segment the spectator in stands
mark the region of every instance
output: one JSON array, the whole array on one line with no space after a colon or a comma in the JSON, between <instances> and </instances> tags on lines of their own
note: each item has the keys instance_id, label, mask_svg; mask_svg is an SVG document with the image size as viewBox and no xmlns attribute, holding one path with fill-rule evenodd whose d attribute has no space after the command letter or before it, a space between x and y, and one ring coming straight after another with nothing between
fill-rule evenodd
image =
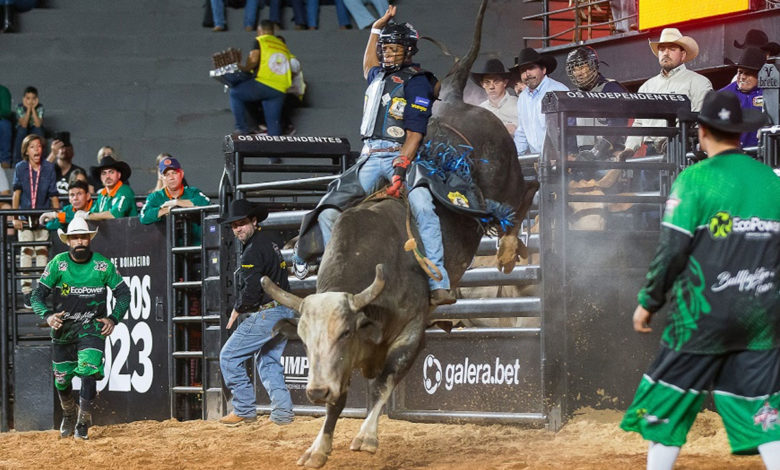
<instances>
[{"instance_id":1,"label":"spectator in stands","mask_svg":"<svg viewBox=\"0 0 780 470\"><path fill-rule=\"evenodd\" d=\"M0 196L6 197L11 195L10 185L4 170L0 170ZM0 202L0 210L7 209L11 209L12 207L11 203L5 202ZM9 235L13 235L13 230L8 229L7 232Z\"/></svg>"},{"instance_id":2,"label":"spectator in stands","mask_svg":"<svg viewBox=\"0 0 780 470\"><path fill-rule=\"evenodd\" d=\"M7 87L0 85L0 167L7 169L11 167L13 159L13 129L14 113L11 108L11 94Z\"/></svg>"},{"instance_id":3,"label":"spectator in stands","mask_svg":"<svg viewBox=\"0 0 780 470\"><path fill-rule=\"evenodd\" d=\"M343 0L344 5L347 10L355 21L357 25L358 29L364 29L372 25L376 19L386 11L389 5L387 0ZM372 15L366 7L369 3L373 5L378 15Z\"/></svg>"},{"instance_id":4,"label":"spectator in stands","mask_svg":"<svg viewBox=\"0 0 780 470\"><path fill-rule=\"evenodd\" d=\"M756 29L752 29L747 31L744 39L742 43L740 43L735 39L733 45L738 49L745 49L751 47L758 48L764 52L767 58L780 55L780 44L774 42L770 42L767 34L763 31Z\"/></svg>"},{"instance_id":5,"label":"spectator in stands","mask_svg":"<svg viewBox=\"0 0 780 470\"><path fill-rule=\"evenodd\" d=\"M260 11L265 0L245 0L244 11L244 29L249 32L254 31ZM216 32L226 31L227 27L225 15L225 0L210 0L214 26L212 30ZM230 5L230 1L226 2Z\"/></svg>"},{"instance_id":6,"label":"spectator in stands","mask_svg":"<svg viewBox=\"0 0 780 470\"><path fill-rule=\"evenodd\" d=\"M676 28L664 28L658 41L650 41L650 48L657 57L661 68L660 73L646 81L639 89L639 93L670 93L683 94L689 98L692 111L696 112L700 110L704 97L708 91L713 89L711 82L706 77L686 68L685 64L695 59L699 52L698 43L692 38L684 35ZM627 150L637 150L645 142L647 155L661 154L665 153L666 138L653 137L632 136L627 139L626 146ZM632 126L649 127L665 127L667 123L663 120L636 119Z\"/></svg>"},{"instance_id":7,"label":"spectator in stands","mask_svg":"<svg viewBox=\"0 0 780 470\"><path fill-rule=\"evenodd\" d=\"M110 146L102 146L97 152L97 163L99 164L104 157L110 156L117 160L121 160L121 158L117 155L115 150ZM94 180L91 174L87 174L88 179L89 183L92 188L93 195L95 188L99 188L103 186L99 179Z\"/></svg>"},{"instance_id":8,"label":"spectator in stands","mask_svg":"<svg viewBox=\"0 0 780 470\"><path fill-rule=\"evenodd\" d=\"M16 134L14 152L14 164L20 161L22 157L21 145L25 137L29 134L35 134L44 137L44 131L43 127L44 107L39 101L38 91L35 87L29 86L24 90L22 103L18 104L16 110Z\"/></svg>"},{"instance_id":9,"label":"spectator in stands","mask_svg":"<svg viewBox=\"0 0 780 470\"><path fill-rule=\"evenodd\" d=\"M293 20L295 25L294 28L297 30L303 30L307 29L306 8L304 4L304 0L288 0L288 2L292 7L294 14ZM283 0L269 0L269 16L268 20L274 24L275 30L280 30L284 29L282 23L282 12Z\"/></svg>"},{"instance_id":10,"label":"spectator in stands","mask_svg":"<svg viewBox=\"0 0 780 470\"><path fill-rule=\"evenodd\" d=\"M472 79L476 84L484 89L487 95L487 99L478 105L486 109L491 112L499 118L507 129L508 133L513 135L517 127L517 97L513 96L507 92L507 86L509 85L511 73L507 71L502 62L496 58L490 58L478 68L479 72L471 72Z\"/></svg>"},{"instance_id":11,"label":"spectator in stands","mask_svg":"<svg viewBox=\"0 0 780 470\"><path fill-rule=\"evenodd\" d=\"M97 231L91 231L85 219L76 217L68 226L67 231L58 230L59 239L68 246L68 251L56 255L43 273L32 296L33 311L52 328L52 366L55 383L63 413L60 429L60 437L73 436L77 439L88 440L88 430L92 423L93 402L97 393L96 382L104 377L104 348L111 333L127 312L131 299L131 292L111 260L97 252L92 252L89 246ZM50 310L45 301L46 297L55 290L60 294L58 304L59 312ZM73 395L72 383L74 376L82 378L78 405ZM114 306L108 304L107 289L112 291Z\"/></svg>"},{"instance_id":12,"label":"spectator in stands","mask_svg":"<svg viewBox=\"0 0 780 470\"><path fill-rule=\"evenodd\" d=\"M183 184L184 173L179 162L174 158L169 156L162 159L159 164L159 173L162 177L164 182L163 188L148 195L145 203L140 213L140 221L144 224L150 224L158 221L169 214L171 209L178 207L191 207L208 205L210 201L198 188L187 186Z\"/></svg>"},{"instance_id":13,"label":"spectator in stands","mask_svg":"<svg viewBox=\"0 0 780 470\"><path fill-rule=\"evenodd\" d=\"M270 398L271 406L270 421L281 425L291 423L294 417L292 400L284 381L284 369L280 361L287 339L281 335L274 335L273 329L277 322L295 315L294 311L275 302L261 287L262 276L267 276L282 289L289 290L288 274L279 247L258 228L257 224L268 216L267 210L244 199L233 200L228 209L227 217L219 221L231 227L236 238L241 244L241 256L237 263L238 291L230 317L226 327L230 330L241 314L251 314L237 328L224 345L220 353L220 365L225 385L233 395L231 413L220 419L220 423L231 426L256 421L255 391L248 376L245 363L254 356L256 360L258 375Z\"/></svg>"},{"instance_id":14,"label":"spectator in stands","mask_svg":"<svg viewBox=\"0 0 780 470\"><path fill-rule=\"evenodd\" d=\"M760 49L753 47L744 48L741 58L735 63L727 59L725 60L737 67L737 80L733 82L721 89L735 94L739 100L740 106L744 109L757 109L763 112L763 92L762 88L758 87L758 73L765 63L765 53ZM741 133L740 144L742 148L749 147L754 147L758 145L757 131Z\"/></svg>"},{"instance_id":15,"label":"spectator in stands","mask_svg":"<svg viewBox=\"0 0 780 470\"><path fill-rule=\"evenodd\" d=\"M109 146L103 146L98 150L97 155L97 163L99 164L103 158L108 157L112 157L117 160L121 160L118 155L115 155L115 151L113 147Z\"/></svg>"},{"instance_id":16,"label":"spectator in stands","mask_svg":"<svg viewBox=\"0 0 780 470\"><path fill-rule=\"evenodd\" d=\"M612 18L616 21L614 24L615 32L621 33L637 29L638 18L637 15L637 0L610 0L609 2L612 13Z\"/></svg>"},{"instance_id":17,"label":"spectator in stands","mask_svg":"<svg viewBox=\"0 0 780 470\"><path fill-rule=\"evenodd\" d=\"M527 88L518 96L517 110L518 116L518 126L514 134L515 145L519 156L528 153L541 153L543 147L546 131L545 115L541 111L541 104L543 96L549 91L569 91L566 86L548 76L558 67L555 57L542 55L532 48L521 49L519 56L515 58L515 64L512 68L513 72L520 77Z\"/></svg>"},{"instance_id":18,"label":"spectator in stands","mask_svg":"<svg viewBox=\"0 0 780 470\"><path fill-rule=\"evenodd\" d=\"M77 213L81 213L82 218L86 218L93 204L88 185L86 181L76 180L70 183L68 190L68 196L69 204L64 207L61 212L52 211L42 214L39 219L39 223L44 226L49 230L55 230L67 227Z\"/></svg>"},{"instance_id":19,"label":"spectator in stands","mask_svg":"<svg viewBox=\"0 0 780 470\"><path fill-rule=\"evenodd\" d=\"M21 146L23 158L15 167L13 186L12 209L30 209L59 208L60 204L55 184L56 176L54 165L42 158L44 144L43 138L35 134L31 134L24 138ZM45 228L38 226L38 217L17 216L13 221L13 225L17 232L19 242L48 241L49 233ZM20 262L20 268L32 268L32 255L36 254L36 266L43 268L48 261L48 250L46 246L26 246L21 249ZM24 279L21 284L25 307L31 308L30 300L31 284L31 279Z\"/></svg>"},{"instance_id":20,"label":"spectator in stands","mask_svg":"<svg viewBox=\"0 0 780 470\"><path fill-rule=\"evenodd\" d=\"M267 20L262 20L260 26L261 34L255 39L245 65L239 67L246 72L256 72L255 79L244 81L230 88L230 102L235 122L236 132L244 134L251 133L246 119L247 103L261 101L268 129L268 134L272 136L282 135L281 114L286 92L292 83L293 65L290 60L294 57L282 40L273 35L274 30L273 23Z\"/></svg>"},{"instance_id":21,"label":"spectator in stands","mask_svg":"<svg viewBox=\"0 0 780 470\"><path fill-rule=\"evenodd\" d=\"M309 31L318 29L319 13L319 8L320 0L306 0L307 22ZM352 28L352 27L348 12L344 4L344 0L334 0L339 28L343 30Z\"/></svg>"},{"instance_id":22,"label":"spectator in stands","mask_svg":"<svg viewBox=\"0 0 780 470\"><path fill-rule=\"evenodd\" d=\"M88 220L102 220L136 216L138 213L136 205L134 192L127 182L131 174L131 169L128 164L122 161L118 161L109 156L102 159L99 165L90 168L93 178L102 181L103 187L98 193L97 201L92 207L88 216Z\"/></svg>"},{"instance_id":23,"label":"spectator in stands","mask_svg":"<svg viewBox=\"0 0 780 470\"><path fill-rule=\"evenodd\" d=\"M50 153L46 160L55 164L57 179L56 184L60 197L67 198L71 175L76 171L80 170L84 173L84 169L72 163L74 155L74 150L70 138L70 132L59 132L54 135L50 148Z\"/></svg>"},{"instance_id":24,"label":"spectator in stands","mask_svg":"<svg viewBox=\"0 0 780 470\"><path fill-rule=\"evenodd\" d=\"M75 181L82 181L88 184L89 191L90 195L94 194L94 187L89 183L89 179L86 172L81 169L77 169L72 172L68 181L69 185Z\"/></svg>"}]
</instances>

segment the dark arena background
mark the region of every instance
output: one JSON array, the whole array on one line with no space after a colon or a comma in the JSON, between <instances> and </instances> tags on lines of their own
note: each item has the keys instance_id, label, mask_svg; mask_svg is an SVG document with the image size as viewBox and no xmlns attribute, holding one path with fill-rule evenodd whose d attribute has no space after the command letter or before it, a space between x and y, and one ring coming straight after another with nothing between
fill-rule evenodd
<instances>
[{"instance_id":1,"label":"dark arena background","mask_svg":"<svg viewBox=\"0 0 780 470\"><path fill-rule=\"evenodd\" d=\"M232 47L248 51L255 34L243 30L241 9L227 8L227 32L204 27L202 1L39 0L37 8L14 14L14 32L0 34L0 84L10 89L15 107L27 85L38 87L47 136L70 131L77 166L90 167L100 146L111 145L133 171L130 183L141 201L156 182L155 156L165 151L180 159L188 182L211 196L211 207L177 210L164 222L144 227L136 218L100 222L94 249L113 259L133 293L127 317L106 340L106 378L99 382L94 424L88 443L58 438L60 412L50 370L51 353L44 322L22 306L20 279L40 277L40 269L20 269L16 237L9 232L0 235L0 468L293 468L321 426L324 408L308 403L305 392L308 363L302 343L291 340L282 358L296 413L295 422L282 428L265 420L235 428L225 428L215 421L229 412L229 392L223 388L217 356L229 333L225 326L234 296L233 276L237 249L231 232L217 224L221 204L238 197L266 203L272 213L262 225L283 244L296 235L302 215L316 203L328 182L353 162L361 147L358 133L363 101L362 61L368 30L339 30L333 1L321 1L319 30L293 30L292 8L283 8L284 39L302 64L307 87L305 98L288 112L296 131L293 136L233 135L233 120L223 84L210 77L212 54ZM378 453L349 452L349 443L364 418L371 384L355 371L328 468L412 468L591 469L644 467L647 445L639 436L622 432L617 425L658 345L663 317L658 316L653 334L640 336L632 331L631 314L658 237L660 208L675 176L690 163L692 129L675 122L677 108L690 106L685 96L590 96L558 91L544 100L549 138L543 154L520 157L525 177L542 185L521 234L531 256L506 276L494 268L495 238L483 238L474 264L461 281L459 302L436 310L435 316L457 324L451 333L429 329L425 346L381 417ZM479 62L497 56L509 67L522 47L533 47L558 59L553 78L571 87L565 72L565 56L580 43L592 46L607 65L600 71L634 91L659 70L648 44L666 26L676 27L699 42L700 55L686 66L708 77L716 90L728 84L735 72L723 62L740 58L736 45L750 28L763 30L772 41L780 42L780 4L775 0L696 2L707 7L688 9L689 1L639 0L639 16L627 20L628 29L620 32L612 1L488 0ZM570 162L556 157L568 138L589 132L568 126L570 117L601 116L667 119L659 134L670 138L664 155L623 162ZM422 35L443 42L454 55L463 56L470 44L478 0L397 0L399 19L413 23ZM690 434L677 464L685 469L762 468L760 458L731 456L720 419L709 402ZM618 170L627 190L616 193L585 193L571 189L571 173L577 171ZM431 42L420 40L417 61L442 79L453 62ZM752 156L778 168L778 138L776 128L764 133ZM762 80L766 110L778 123L778 71L772 68ZM599 211L601 228L584 227L570 216L577 203ZM291 279L291 289L300 296L314 291L317 278ZM465 92L466 101L476 105L486 97L470 80ZM642 174L658 183L653 191L639 191L631 184ZM256 380L260 415L268 413L268 396ZM9 217L31 211L0 210L0 223L10 227ZM52 254L65 249L54 233L49 240ZM612 134L630 134L629 128L613 128Z\"/></svg>"}]
</instances>

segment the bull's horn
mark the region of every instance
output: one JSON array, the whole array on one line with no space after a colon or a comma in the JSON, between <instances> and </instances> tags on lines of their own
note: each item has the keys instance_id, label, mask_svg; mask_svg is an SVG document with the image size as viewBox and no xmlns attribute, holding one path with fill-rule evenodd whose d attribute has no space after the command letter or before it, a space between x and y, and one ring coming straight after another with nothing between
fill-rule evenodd
<instances>
[{"instance_id":1,"label":"bull's horn","mask_svg":"<svg viewBox=\"0 0 780 470\"><path fill-rule=\"evenodd\" d=\"M378 264L376 267L376 273L375 278L371 285L369 286L363 291L353 296L351 308L352 307L353 311L359 311L372 302L382 291L385 285L384 272L383 273L384 268L382 264Z\"/></svg>"},{"instance_id":2,"label":"bull's horn","mask_svg":"<svg viewBox=\"0 0 780 470\"><path fill-rule=\"evenodd\" d=\"M263 276L261 280L261 285L264 291L272 297L277 302L294 310L299 315L301 303L304 301L299 297L282 289L277 285L267 276Z\"/></svg>"}]
</instances>

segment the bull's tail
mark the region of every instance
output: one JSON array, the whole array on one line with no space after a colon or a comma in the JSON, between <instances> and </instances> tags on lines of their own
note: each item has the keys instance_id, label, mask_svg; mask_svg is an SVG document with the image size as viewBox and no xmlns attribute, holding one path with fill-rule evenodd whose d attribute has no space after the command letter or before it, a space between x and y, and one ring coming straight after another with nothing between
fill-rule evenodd
<instances>
[{"instance_id":1,"label":"bull's tail","mask_svg":"<svg viewBox=\"0 0 780 470\"><path fill-rule=\"evenodd\" d=\"M456 59L455 63L441 84L440 99L443 101L463 101L463 92L472 66L478 55L481 44L481 36L483 19L488 0L482 0L476 19L473 39L471 48L466 55L461 59Z\"/></svg>"}]
</instances>

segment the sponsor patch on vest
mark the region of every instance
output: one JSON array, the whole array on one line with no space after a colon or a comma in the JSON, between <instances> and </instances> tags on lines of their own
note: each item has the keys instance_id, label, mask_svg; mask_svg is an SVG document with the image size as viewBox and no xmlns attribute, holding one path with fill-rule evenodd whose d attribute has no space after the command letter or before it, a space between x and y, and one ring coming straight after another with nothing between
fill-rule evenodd
<instances>
[{"instance_id":1,"label":"sponsor patch on vest","mask_svg":"<svg viewBox=\"0 0 780 470\"><path fill-rule=\"evenodd\" d=\"M403 83L403 79L400 77L395 75L393 76L392 77L392 81L399 84Z\"/></svg>"},{"instance_id":2,"label":"sponsor patch on vest","mask_svg":"<svg viewBox=\"0 0 780 470\"><path fill-rule=\"evenodd\" d=\"M389 93L385 93L381 98L382 104L386 106L390 100L390 95Z\"/></svg>"},{"instance_id":3,"label":"sponsor patch on vest","mask_svg":"<svg viewBox=\"0 0 780 470\"><path fill-rule=\"evenodd\" d=\"M395 126L389 126L386 131L389 136L397 138L403 137L405 132L401 127Z\"/></svg>"},{"instance_id":4,"label":"sponsor patch on vest","mask_svg":"<svg viewBox=\"0 0 780 470\"><path fill-rule=\"evenodd\" d=\"M448 199L455 205L461 207L470 207L468 199L462 193L458 192L448 192Z\"/></svg>"},{"instance_id":5,"label":"sponsor patch on vest","mask_svg":"<svg viewBox=\"0 0 780 470\"><path fill-rule=\"evenodd\" d=\"M403 119L403 115L405 107L407 102L404 98L396 97L392 99L392 101L388 111L391 117L395 119L399 120Z\"/></svg>"},{"instance_id":6,"label":"sponsor patch on vest","mask_svg":"<svg viewBox=\"0 0 780 470\"><path fill-rule=\"evenodd\" d=\"M759 108L763 108L763 97L764 96L760 95L758 96L754 96L752 99L752 103L753 107Z\"/></svg>"},{"instance_id":7,"label":"sponsor patch on vest","mask_svg":"<svg viewBox=\"0 0 780 470\"><path fill-rule=\"evenodd\" d=\"M424 112L430 105L430 100L427 99L423 97L419 97L415 97L414 104L413 108L414 107L418 109L422 109Z\"/></svg>"}]
</instances>

